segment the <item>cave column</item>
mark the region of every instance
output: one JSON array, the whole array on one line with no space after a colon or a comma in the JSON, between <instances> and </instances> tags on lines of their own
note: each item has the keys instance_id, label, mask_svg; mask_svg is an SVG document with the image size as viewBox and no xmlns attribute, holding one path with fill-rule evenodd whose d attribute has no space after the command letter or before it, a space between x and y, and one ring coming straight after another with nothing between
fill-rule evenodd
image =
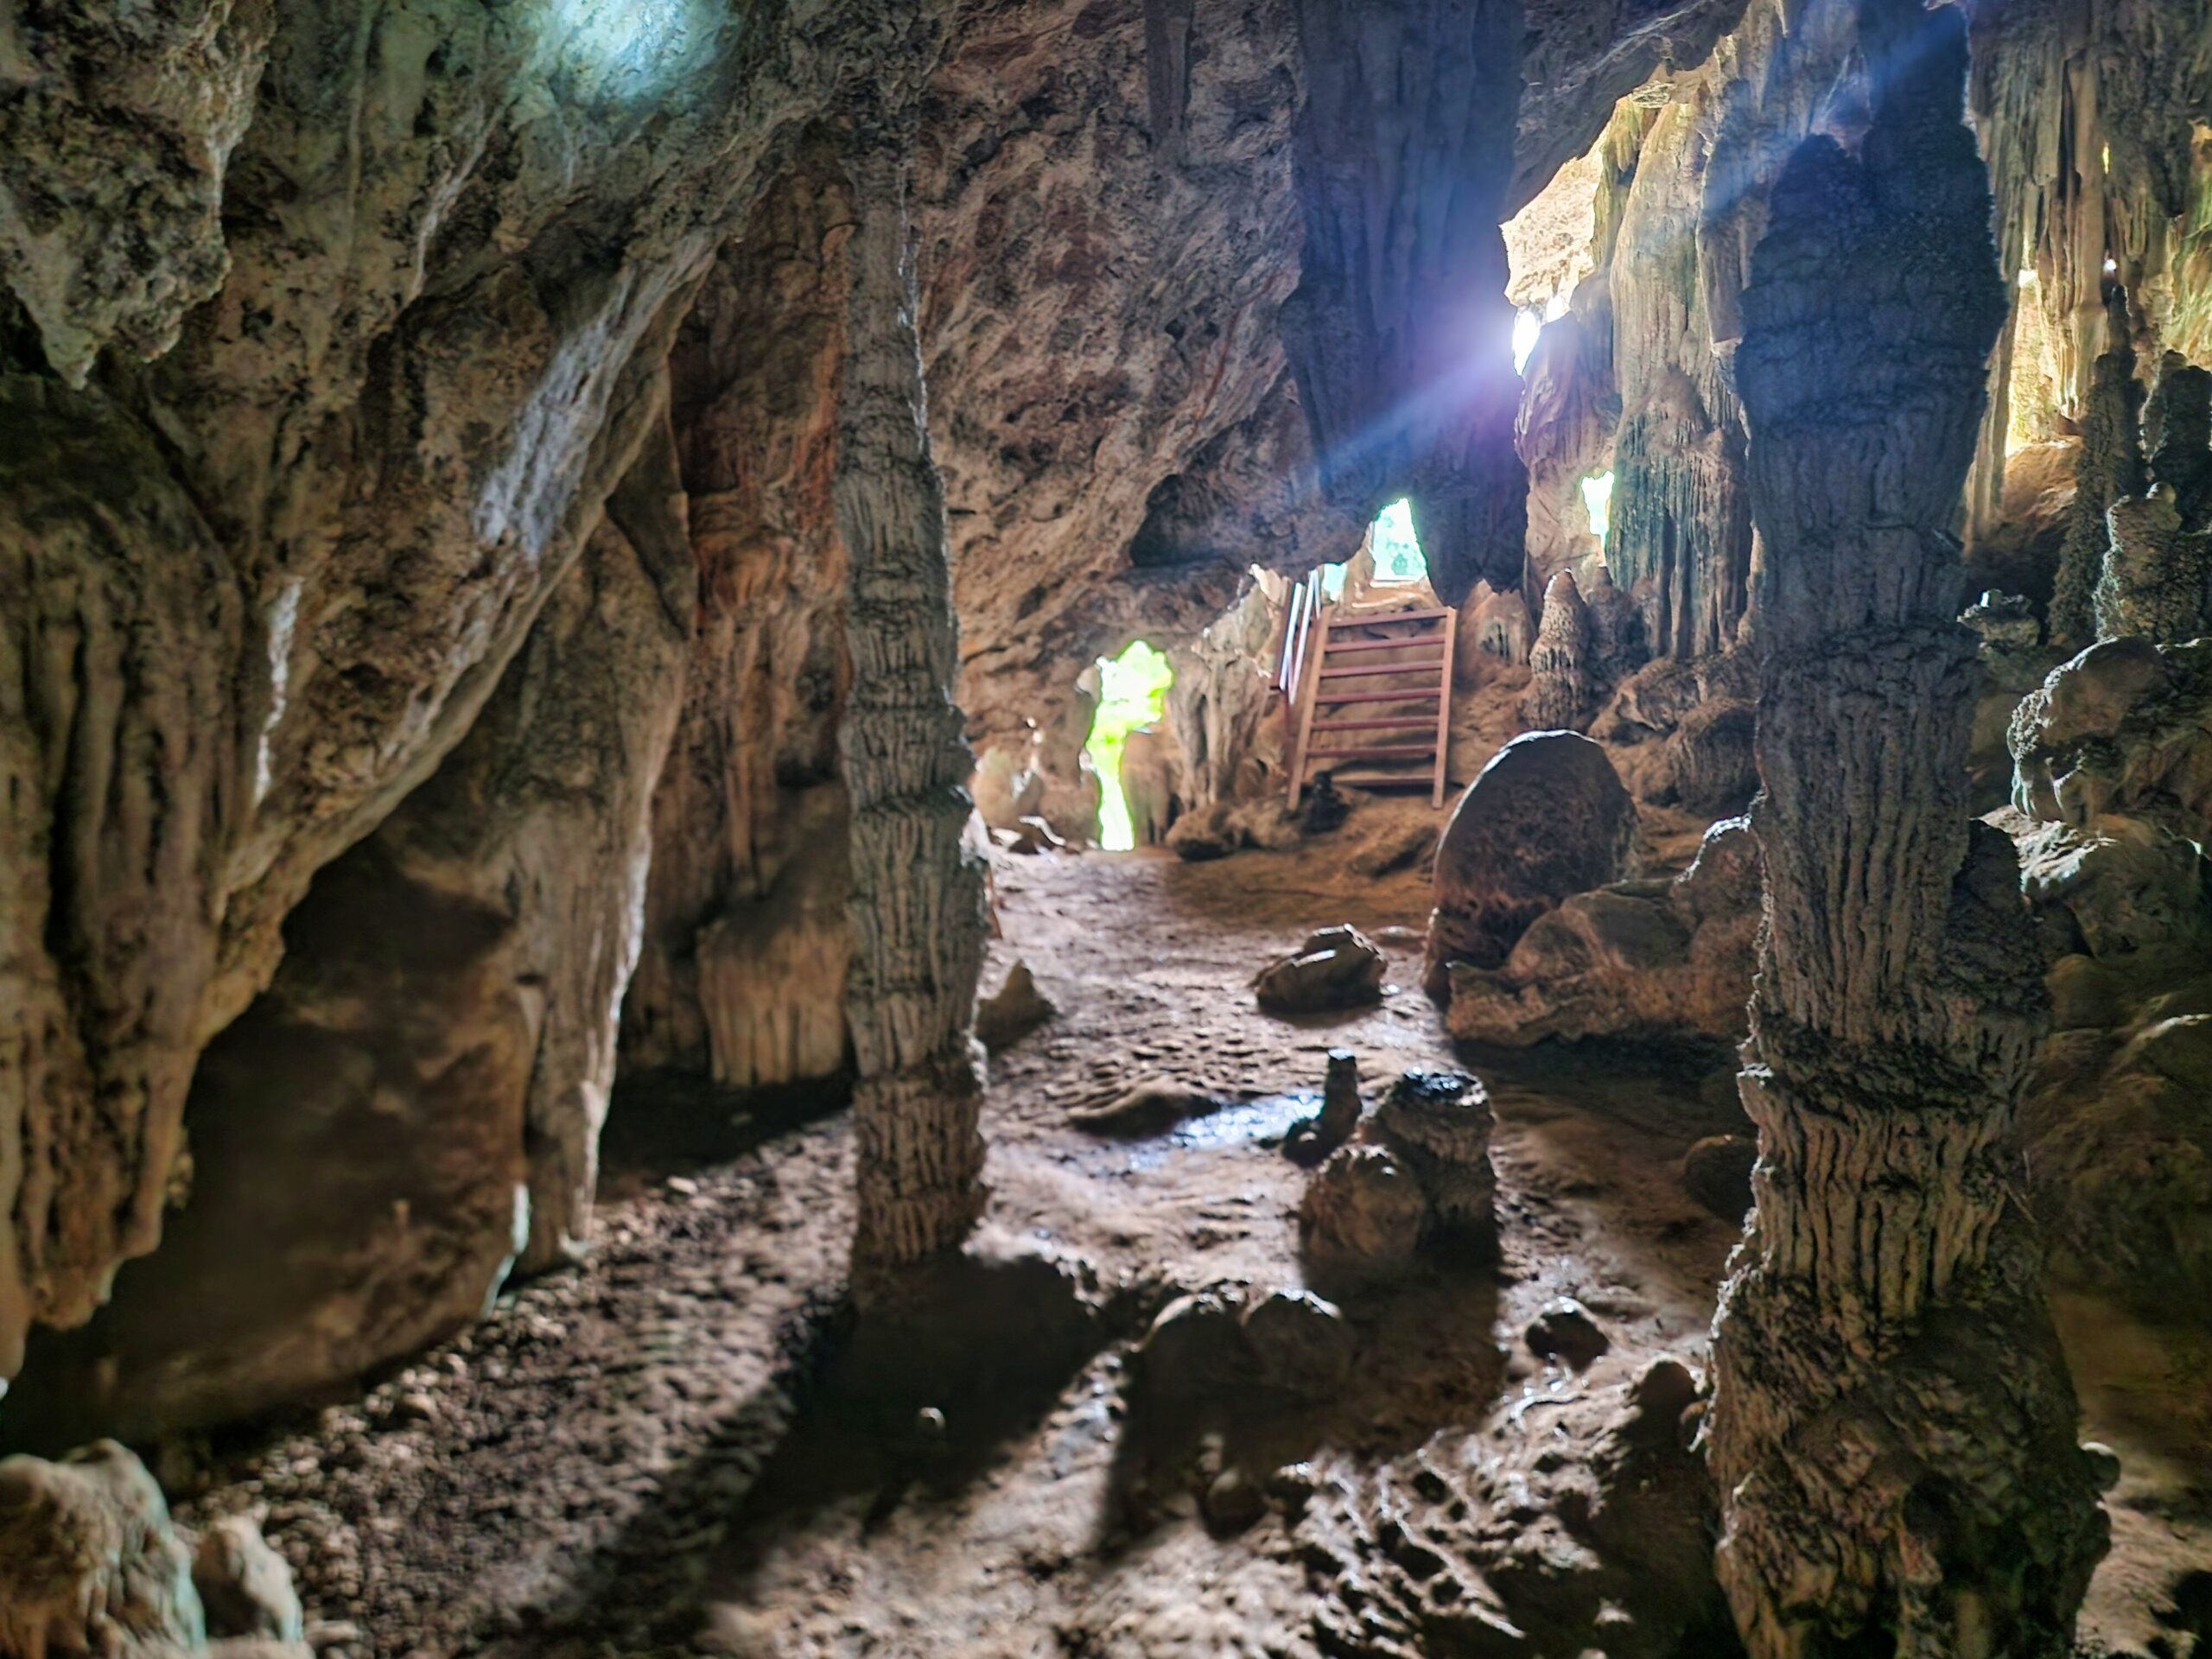
<instances>
[{"instance_id":1,"label":"cave column","mask_svg":"<svg viewBox=\"0 0 2212 1659\"><path fill-rule=\"evenodd\" d=\"M2004 315L1985 170L1961 115L1967 44L1956 11L1921 12L1916 0L1865 0L1860 19L1876 114L1856 156L1819 137L1799 147L1774 187L1768 231L1755 253L1736 368L1750 423L1752 508L1766 546L1758 754L1764 790L1752 817L1765 866L1765 915L1741 1092L1760 1135L1754 1217L1721 1294L1709 1451L1723 1501L1719 1572L1753 1659L1865 1653L1946 1659L2061 1655L2104 1535L2088 1461L2075 1443L2076 1405L2042 1300L2009 1133L2018 1090L2043 1025L2042 988L2008 842L1968 819L1965 760L1975 691L1971 639L1955 623L1962 584L1953 522L1986 395L1985 361Z\"/></svg>"},{"instance_id":2,"label":"cave column","mask_svg":"<svg viewBox=\"0 0 2212 1659\"><path fill-rule=\"evenodd\" d=\"M907 258L905 152L893 137L864 135L848 163L858 218L850 249L849 332L833 499L850 563L852 600L848 636L853 680L842 744L849 798L855 953L847 999L857 1069L855 1100L859 1196L855 1264L861 1270L905 1264L958 1245L982 1211L981 1058L970 1030L987 932L982 868L963 847L973 760L952 694L957 666L945 502L928 441L912 271Z\"/></svg>"}]
</instances>

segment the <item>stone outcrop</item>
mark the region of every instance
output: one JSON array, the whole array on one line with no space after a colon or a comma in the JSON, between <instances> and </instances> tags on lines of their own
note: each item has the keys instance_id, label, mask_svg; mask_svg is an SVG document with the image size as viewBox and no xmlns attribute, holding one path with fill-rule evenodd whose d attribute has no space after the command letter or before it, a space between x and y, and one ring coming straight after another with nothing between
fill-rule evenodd
<instances>
[{"instance_id":1,"label":"stone outcrop","mask_svg":"<svg viewBox=\"0 0 2212 1659\"><path fill-rule=\"evenodd\" d=\"M1713 825L1690 868L1671 880L1624 882L1568 898L1533 922L1500 967L1491 970L1455 963L1449 973L1448 1028L1458 1038L1519 1048L1548 1039L1736 1039L1744 1034L1759 914L1760 876L1757 849L1745 821L1734 818Z\"/></svg>"},{"instance_id":2,"label":"stone outcrop","mask_svg":"<svg viewBox=\"0 0 2212 1659\"><path fill-rule=\"evenodd\" d=\"M2051 671L2040 687L2018 703L2008 738L2015 764L2012 804L2031 821L2086 827L2114 814L2144 819L2171 833L2203 844L2212 824L2212 753L2202 735L2212 714L2212 640L2162 648L2145 640L2126 638L2097 645Z\"/></svg>"},{"instance_id":3,"label":"stone outcrop","mask_svg":"<svg viewBox=\"0 0 2212 1659\"><path fill-rule=\"evenodd\" d=\"M1922 1653L2060 1650L2106 1537L2090 1460L2075 1444L2076 1403L2037 1287L2036 1243L2009 1197L2022 1173L2011 1126L2044 1014L2011 846L1965 817L1965 762L1973 711L1973 639L1963 631L1954 519L1985 401L1985 358L2005 316L1981 157L1961 116L1967 51L1961 16L1878 1L1857 13L1871 121L1849 149L1826 136L1801 143L1781 168L1751 264L1734 368L1749 418L1751 502L1766 552L1758 754L1764 791L1751 817L1765 871L1764 927L1740 1094L1758 1132L1755 1214L1721 1295L1708 1447L1722 1504L1718 1575L1755 1659L1877 1643Z\"/></svg>"},{"instance_id":4,"label":"stone outcrop","mask_svg":"<svg viewBox=\"0 0 2212 1659\"><path fill-rule=\"evenodd\" d=\"M1427 931L1425 981L1433 996L1446 993L1450 963L1498 968L1534 920L1572 895L1605 885L1630 874L1638 828L1634 804L1599 745L1573 733L1542 732L1519 737L1501 749L1459 801L1446 830L1434 862L1436 902Z\"/></svg>"},{"instance_id":5,"label":"stone outcrop","mask_svg":"<svg viewBox=\"0 0 2212 1659\"><path fill-rule=\"evenodd\" d=\"M270 987L200 1057L187 1109L191 1174L162 1251L118 1274L110 1301L84 1330L39 1336L30 1375L9 1407L22 1431L60 1440L103 1427L139 1435L219 1420L342 1385L478 1318L519 1258L542 1268L561 1259L587 1232L615 1053L613 1015L636 958L648 841L647 807L677 717L692 609L692 568L664 415L577 563L553 596L461 747L368 839L324 869L286 923L284 958Z\"/></svg>"},{"instance_id":6,"label":"stone outcrop","mask_svg":"<svg viewBox=\"0 0 2212 1659\"><path fill-rule=\"evenodd\" d=\"M828 144L810 143L757 205L741 236L719 255L671 351L671 408L697 580L696 622L677 731L656 795L641 960L622 1014L621 1061L627 1075L666 1072L735 1088L829 1077L849 1064L844 990L851 950L847 796L838 772L838 734L851 676L844 642L850 570L830 503L845 340L850 196Z\"/></svg>"},{"instance_id":7,"label":"stone outcrop","mask_svg":"<svg viewBox=\"0 0 2212 1659\"><path fill-rule=\"evenodd\" d=\"M2175 487L2160 482L2146 495L2115 500L2107 515L2109 536L2094 596L2096 635L2101 639L2132 637L2176 644L2202 635L2212 615L2212 531L2186 530Z\"/></svg>"},{"instance_id":8,"label":"stone outcrop","mask_svg":"<svg viewBox=\"0 0 2212 1659\"><path fill-rule=\"evenodd\" d=\"M1262 969L1253 982L1255 1000L1262 1010L1281 1014L1308 1014L1363 1005L1380 1000L1388 959L1381 949L1353 926L1342 925L1316 931L1296 950Z\"/></svg>"},{"instance_id":9,"label":"stone outcrop","mask_svg":"<svg viewBox=\"0 0 2212 1659\"><path fill-rule=\"evenodd\" d=\"M1561 571L1552 578L1544 593L1541 618L1529 656L1530 686L1522 705L1522 718L1530 731L1579 730L1592 699L1592 682L1587 660L1590 646L1590 616L1572 572Z\"/></svg>"}]
</instances>

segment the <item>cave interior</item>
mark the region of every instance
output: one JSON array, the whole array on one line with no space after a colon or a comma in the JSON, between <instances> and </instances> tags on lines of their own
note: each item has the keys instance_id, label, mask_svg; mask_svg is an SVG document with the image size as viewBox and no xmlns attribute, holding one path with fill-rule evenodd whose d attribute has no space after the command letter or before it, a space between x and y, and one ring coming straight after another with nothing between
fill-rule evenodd
<instances>
[{"instance_id":1,"label":"cave interior","mask_svg":"<svg viewBox=\"0 0 2212 1659\"><path fill-rule=\"evenodd\" d=\"M0 1659L2212 1659L2212 10L2194 0L0 0Z\"/></svg>"}]
</instances>

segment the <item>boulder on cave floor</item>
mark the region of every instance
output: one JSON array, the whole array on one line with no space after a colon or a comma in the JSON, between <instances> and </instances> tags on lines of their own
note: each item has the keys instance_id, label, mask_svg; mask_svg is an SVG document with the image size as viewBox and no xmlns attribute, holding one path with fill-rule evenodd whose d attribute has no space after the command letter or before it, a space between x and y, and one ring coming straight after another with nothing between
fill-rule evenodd
<instances>
[{"instance_id":1,"label":"boulder on cave floor","mask_svg":"<svg viewBox=\"0 0 2212 1659\"><path fill-rule=\"evenodd\" d=\"M1623 880L1631 873L1638 830L1635 804L1600 745L1573 732L1524 734L1503 747L1459 798L1444 833L1435 860L1435 907L1429 925L1425 982L1433 996L1448 993L1450 964L1459 962L1481 969L1500 968L1532 923L1569 897Z\"/></svg>"},{"instance_id":2,"label":"boulder on cave floor","mask_svg":"<svg viewBox=\"0 0 2212 1659\"><path fill-rule=\"evenodd\" d=\"M1501 967L1490 970L1455 963L1448 969L1447 1027L1459 1039L1522 1048L1546 1039L1627 1038L1662 1040L1740 1038L1745 1028L1759 914L1760 873L1757 848L1746 821L1734 818L1711 826L1691 867L1671 881L1631 880L1568 898L1529 925Z\"/></svg>"},{"instance_id":3,"label":"boulder on cave floor","mask_svg":"<svg viewBox=\"0 0 2212 1659\"><path fill-rule=\"evenodd\" d=\"M1263 968L1252 982L1259 1007L1270 1013L1284 1014L1308 1014L1362 1006L1379 1000L1387 968L1387 955L1356 928L1345 923L1316 931L1294 952Z\"/></svg>"}]
</instances>

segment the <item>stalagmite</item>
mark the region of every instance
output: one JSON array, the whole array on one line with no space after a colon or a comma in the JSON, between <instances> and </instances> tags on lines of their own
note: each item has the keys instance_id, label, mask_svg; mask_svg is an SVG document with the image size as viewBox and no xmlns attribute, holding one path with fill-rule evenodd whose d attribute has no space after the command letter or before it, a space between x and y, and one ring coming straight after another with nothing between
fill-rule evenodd
<instances>
[{"instance_id":1,"label":"stalagmite","mask_svg":"<svg viewBox=\"0 0 2212 1659\"><path fill-rule=\"evenodd\" d=\"M2097 636L2103 640L2131 635L2167 644L2186 642L2204 631L2208 582L2212 582L2212 536L2185 531L2181 506L2173 486L2161 483L2146 494L2114 501L2107 516L2109 539L2094 597Z\"/></svg>"},{"instance_id":2,"label":"stalagmite","mask_svg":"<svg viewBox=\"0 0 2212 1659\"><path fill-rule=\"evenodd\" d=\"M1591 630L1589 613L1572 573L1563 570L1554 576L1546 588L1541 620L1530 656L1531 683L1523 705L1523 720L1531 730L1573 729L1580 725L1592 695L1586 663Z\"/></svg>"},{"instance_id":3,"label":"stalagmite","mask_svg":"<svg viewBox=\"0 0 2212 1659\"><path fill-rule=\"evenodd\" d=\"M1769 551L1758 752L1764 792L1752 816L1766 870L1765 912L1741 1096L1759 1132L1756 1214L1720 1297L1709 1448L1722 1499L1719 1573L1753 1659L1871 1652L1925 1659L2062 1654L2105 1533L2088 1459L2075 1445L2075 1401L2040 1296L2036 1243L2012 1193L2021 1172L2007 1134L2044 1014L2010 846L1967 818L1965 760L1973 704L1972 639L1955 624L1961 597L1956 546L1947 533L1974 449L1987 353L2003 315L1983 167L1960 115L1967 53L1959 15L1877 0L1860 11L1876 112L1855 157L1823 137L1800 144L1773 189L1769 226L1754 254L1736 367L1751 424L1753 512Z\"/></svg>"},{"instance_id":4,"label":"stalagmite","mask_svg":"<svg viewBox=\"0 0 2212 1659\"><path fill-rule=\"evenodd\" d=\"M958 1244L982 1211L979 1052L969 1029L986 937L982 869L963 848L973 761L950 692L957 665L944 496L929 446L904 205L903 158L887 137L870 135L849 165L855 198L846 388L834 497L852 569L853 601L848 635L855 671L842 747L850 806L855 950L847 1002L859 1076L855 1092L860 1189L856 1263L864 1268L904 1264Z\"/></svg>"},{"instance_id":5,"label":"stalagmite","mask_svg":"<svg viewBox=\"0 0 2212 1659\"><path fill-rule=\"evenodd\" d=\"M2115 291L2108 305L2108 348L2096 359L2094 381L2082 417L2082 444L2076 464L2076 494L2069 515L2050 611L2050 635L2054 645L2077 649L2097 637L2093 601L2108 541L2106 515L2114 500L2139 493L2146 486L2139 423L2145 398L2127 338L2125 299Z\"/></svg>"},{"instance_id":6,"label":"stalagmite","mask_svg":"<svg viewBox=\"0 0 2212 1659\"><path fill-rule=\"evenodd\" d=\"M2212 372L2189 362L2177 353L2169 352L2163 358L2158 382L2144 408L2144 436L2151 479L2174 490L2183 525L2192 530L2204 529L2212 516Z\"/></svg>"}]
</instances>

